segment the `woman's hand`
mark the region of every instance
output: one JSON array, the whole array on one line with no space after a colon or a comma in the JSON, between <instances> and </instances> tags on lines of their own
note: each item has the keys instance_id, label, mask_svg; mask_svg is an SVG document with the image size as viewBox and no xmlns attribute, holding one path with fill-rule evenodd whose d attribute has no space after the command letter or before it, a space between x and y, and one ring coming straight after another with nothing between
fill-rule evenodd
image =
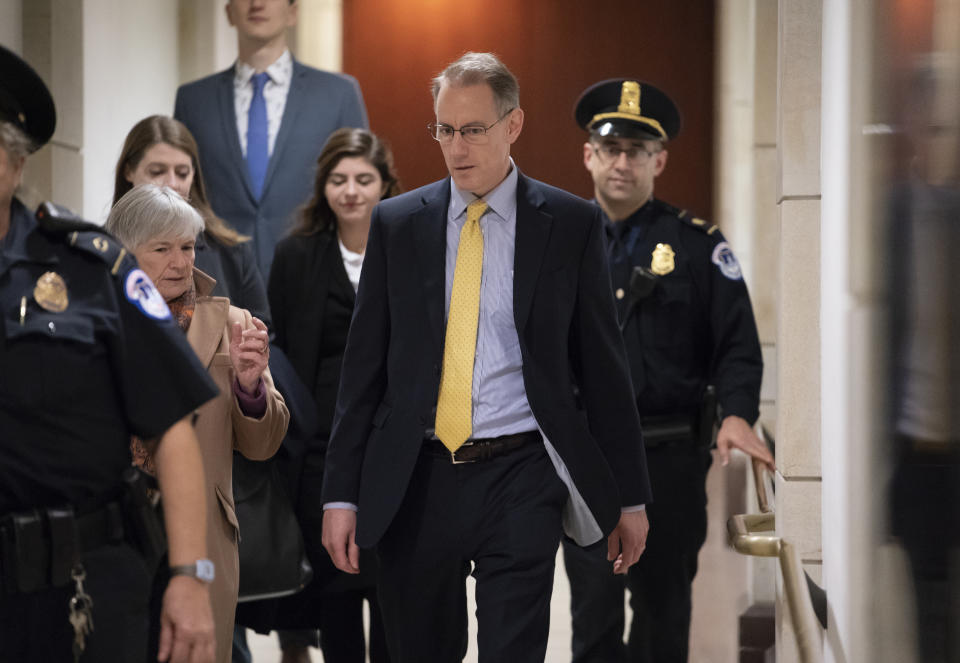
<instances>
[{"instance_id":1,"label":"woman's hand","mask_svg":"<svg viewBox=\"0 0 960 663\"><path fill-rule=\"evenodd\" d=\"M244 330L239 323L234 323L232 330L230 342L230 356L238 383L245 392L252 395L256 391L259 380L268 366L269 352L269 340L267 327L262 321L253 316L252 320L254 327Z\"/></svg>"}]
</instances>

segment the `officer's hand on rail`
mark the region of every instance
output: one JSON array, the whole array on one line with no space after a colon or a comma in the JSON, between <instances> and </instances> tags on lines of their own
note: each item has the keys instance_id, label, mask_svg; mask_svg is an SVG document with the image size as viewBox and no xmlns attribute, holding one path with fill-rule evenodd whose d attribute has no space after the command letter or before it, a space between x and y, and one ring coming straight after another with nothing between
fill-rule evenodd
<instances>
[{"instance_id":1,"label":"officer's hand on rail","mask_svg":"<svg viewBox=\"0 0 960 663\"><path fill-rule=\"evenodd\" d=\"M158 655L158 661L173 663L212 663L215 659L215 651L216 647L212 611L208 587L196 579L184 576L174 576L169 583L163 599Z\"/></svg>"},{"instance_id":2,"label":"officer's hand on rail","mask_svg":"<svg viewBox=\"0 0 960 663\"><path fill-rule=\"evenodd\" d=\"M762 462L771 473L775 472L775 466L774 459L765 443L758 437L753 428L741 417L731 415L724 418L717 435L717 447L722 465L726 466L729 462L730 448L737 448Z\"/></svg>"},{"instance_id":3,"label":"officer's hand on rail","mask_svg":"<svg viewBox=\"0 0 960 663\"><path fill-rule=\"evenodd\" d=\"M620 520L613 531L608 537L608 549L607 560L613 562L613 573L618 574L626 574L630 566L637 562L644 551L649 525L646 512L642 511L626 512L622 513Z\"/></svg>"}]
</instances>

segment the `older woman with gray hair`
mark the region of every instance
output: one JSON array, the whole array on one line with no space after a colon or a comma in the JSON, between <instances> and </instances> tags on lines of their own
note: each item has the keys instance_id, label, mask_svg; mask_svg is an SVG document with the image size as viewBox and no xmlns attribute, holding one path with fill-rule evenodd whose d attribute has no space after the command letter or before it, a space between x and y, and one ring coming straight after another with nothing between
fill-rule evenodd
<instances>
[{"instance_id":1,"label":"older woman with gray hair","mask_svg":"<svg viewBox=\"0 0 960 663\"><path fill-rule=\"evenodd\" d=\"M105 225L137 259L141 267L153 281L194 351L220 390L220 395L200 408L195 425L203 459L207 498L207 548L217 572L210 591L216 629L217 661L229 662L239 581L238 532L232 489L232 453L235 449L251 460L264 460L276 453L286 432L289 415L281 395L275 388L268 367L269 343L266 325L247 311L230 305L228 298L209 296L216 281L194 267L194 247L197 235L204 229L204 222L196 210L173 190L146 183L131 190L115 204ZM138 455L147 471L150 465L149 451L144 447Z\"/></svg>"}]
</instances>

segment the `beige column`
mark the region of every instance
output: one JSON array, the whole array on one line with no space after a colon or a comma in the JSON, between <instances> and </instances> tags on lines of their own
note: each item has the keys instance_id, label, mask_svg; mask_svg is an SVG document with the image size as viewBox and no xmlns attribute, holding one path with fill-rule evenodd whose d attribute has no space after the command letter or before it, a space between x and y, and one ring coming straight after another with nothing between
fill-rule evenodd
<instances>
[{"instance_id":1,"label":"beige column","mask_svg":"<svg viewBox=\"0 0 960 663\"><path fill-rule=\"evenodd\" d=\"M778 13L777 0L753 0L753 91L751 153L753 179L751 216L754 220L753 247L754 277L749 286L763 354L764 376L761 390L760 421L762 427L775 435L777 408L777 309L779 282L780 229L778 215L777 140L777 91ZM778 572L775 559L752 557L748 559L750 604L775 600L775 581ZM753 481L748 481L748 490L753 493Z\"/></svg>"},{"instance_id":2,"label":"beige column","mask_svg":"<svg viewBox=\"0 0 960 663\"><path fill-rule=\"evenodd\" d=\"M822 12L820 0L780 0L778 7L777 109L776 113L777 183L780 230L777 331L777 433L776 520L777 534L797 545L804 567L815 581L821 581L820 351L820 166L821 34ZM782 586L778 576L777 662L788 663L799 659Z\"/></svg>"},{"instance_id":3,"label":"beige column","mask_svg":"<svg viewBox=\"0 0 960 663\"><path fill-rule=\"evenodd\" d=\"M751 73L753 66L752 0L722 0L716 3L716 41L718 48L715 74L716 132L714 163L716 202L714 222L720 227L736 253L749 288L754 282L752 241L754 226L751 205L752 170L751 149L753 90ZM743 591L748 584L750 560L733 552L726 543L725 523L730 514L750 510L745 499L746 465L742 458L736 456L726 469L715 462L707 478L708 508L708 535L699 557L700 570L693 583L690 641L690 659L709 661L735 660L738 650L738 618L744 608Z\"/></svg>"},{"instance_id":4,"label":"beige column","mask_svg":"<svg viewBox=\"0 0 960 663\"><path fill-rule=\"evenodd\" d=\"M225 9L226 0L179 0L178 28L179 60L179 82L184 83L206 76L226 68L234 62L237 56L237 40L236 33L227 20Z\"/></svg>"},{"instance_id":5,"label":"beige column","mask_svg":"<svg viewBox=\"0 0 960 663\"><path fill-rule=\"evenodd\" d=\"M57 109L57 126L51 141L28 160L24 176L24 201L30 208L44 200L53 200L81 214L83 210L83 172L84 162L82 153L84 124L83 109L83 4L72 0L31 0L23 3L22 22L23 56L37 71L50 88Z\"/></svg>"},{"instance_id":6,"label":"beige column","mask_svg":"<svg viewBox=\"0 0 960 663\"><path fill-rule=\"evenodd\" d=\"M22 53L22 0L0 0L0 45L19 54Z\"/></svg>"},{"instance_id":7,"label":"beige column","mask_svg":"<svg viewBox=\"0 0 960 663\"><path fill-rule=\"evenodd\" d=\"M777 27L777 0L722 0L717 3L716 138L715 164L717 201L715 220L732 246L743 269L755 311L764 354L764 377L761 393L761 420L773 431L776 395L776 298L778 242L775 132ZM729 468L713 467L707 482L709 501L709 529L707 542L700 554L701 570L695 581L690 646L691 660L735 660L738 650L738 617L749 605L774 601L775 560L736 555L725 543L725 520L732 514L757 510L747 459L738 455Z\"/></svg>"},{"instance_id":8,"label":"beige column","mask_svg":"<svg viewBox=\"0 0 960 663\"><path fill-rule=\"evenodd\" d=\"M311 66L330 71L342 71L342 0L299 0L299 16L296 32L296 54L301 61Z\"/></svg>"}]
</instances>

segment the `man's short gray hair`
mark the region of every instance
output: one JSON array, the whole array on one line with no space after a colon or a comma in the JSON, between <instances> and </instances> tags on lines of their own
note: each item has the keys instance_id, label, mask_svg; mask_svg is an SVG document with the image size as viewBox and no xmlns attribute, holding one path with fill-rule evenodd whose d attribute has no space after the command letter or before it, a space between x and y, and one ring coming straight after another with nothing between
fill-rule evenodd
<instances>
[{"instance_id":1,"label":"man's short gray hair","mask_svg":"<svg viewBox=\"0 0 960 663\"><path fill-rule=\"evenodd\" d=\"M133 251L151 240L158 238L195 239L204 228L203 220L197 211L177 193L172 189L151 184L143 184L132 189L120 198L112 209L104 227L115 236L128 250Z\"/></svg>"},{"instance_id":2,"label":"man's short gray hair","mask_svg":"<svg viewBox=\"0 0 960 663\"><path fill-rule=\"evenodd\" d=\"M503 117L508 112L519 106L519 86L516 78L497 56L491 53L467 52L448 66L432 80L432 93L435 110L439 90L444 83L454 86L462 87L486 83L491 88L497 108L498 116Z\"/></svg>"},{"instance_id":3,"label":"man's short gray hair","mask_svg":"<svg viewBox=\"0 0 960 663\"><path fill-rule=\"evenodd\" d=\"M36 146L33 140L21 129L11 122L0 120L0 148L5 149L9 156L14 159L25 158L35 150Z\"/></svg>"}]
</instances>

